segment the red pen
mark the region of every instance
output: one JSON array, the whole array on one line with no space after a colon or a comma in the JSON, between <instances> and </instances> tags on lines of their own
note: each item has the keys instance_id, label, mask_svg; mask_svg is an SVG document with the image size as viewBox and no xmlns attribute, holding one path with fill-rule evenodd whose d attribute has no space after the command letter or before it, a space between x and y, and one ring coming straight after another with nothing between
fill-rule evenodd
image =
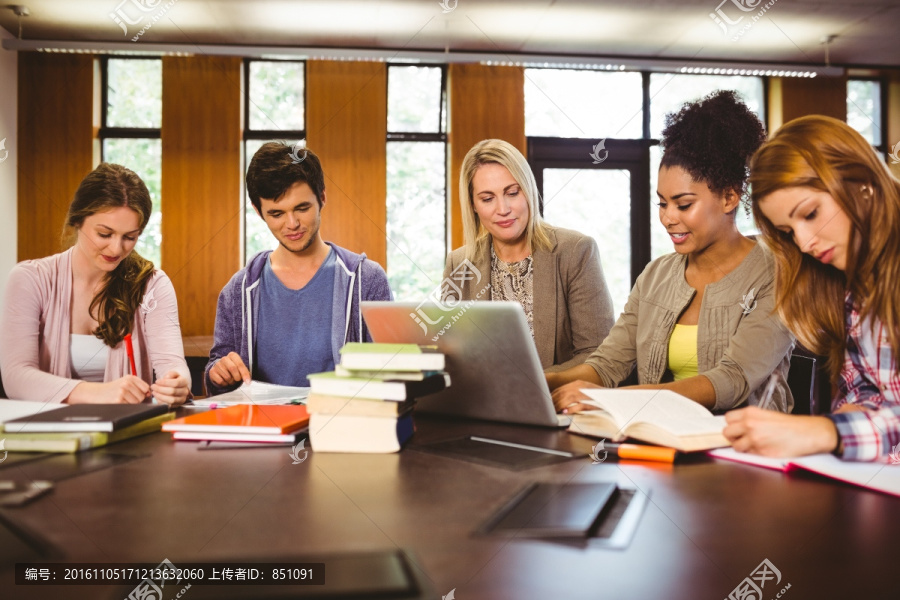
<instances>
[{"instance_id":1,"label":"red pen","mask_svg":"<svg viewBox=\"0 0 900 600\"><path fill-rule=\"evenodd\" d=\"M136 376L136 366L134 356L134 352L132 342L131 333L124 335L124 339L126 346L126 348L130 363L131 373L134 376Z\"/></svg>"}]
</instances>

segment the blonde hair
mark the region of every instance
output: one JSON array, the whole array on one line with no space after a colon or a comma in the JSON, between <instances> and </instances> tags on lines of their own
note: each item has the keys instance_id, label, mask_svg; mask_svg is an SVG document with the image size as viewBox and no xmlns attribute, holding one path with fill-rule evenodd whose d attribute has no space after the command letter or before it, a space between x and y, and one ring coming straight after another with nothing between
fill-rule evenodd
<instances>
[{"instance_id":1,"label":"blonde hair","mask_svg":"<svg viewBox=\"0 0 900 600\"><path fill-rule=\"evenodd\" d=\"M900 300L896 293L900 279L900 181L894 178L866 140L843 121L819 115L811 115L788 122L752 158L750 182L753 213L765 241L773 251L776 263L776 307L784 322L807 348L828 358L828 367L833 381L837 380L843 364L847 343L845 297L849 291L862 319L877 317L889 333L895 369L900 370ZM799 249L790 235L776 228L760 209L759 202L773 192L790 187L808 187L830 194L851 223L846 267L844 271L825 265Z\"/></svg>"},{"instance_id":2,"label":"blonde hair","mask_svg":"<svg viewBox=\"0 0 900 600\"><path fill-rule=\"evenodd\" d=\"M459 196L467 260L473 260L478 243L489 235L474 210L473 193L473 180L476 172L483 165L493 163L505 167L516 181L525 197L529 208L529 215L525 233L531 251L536 249L549 250L551 246L545 223L538 210L540 199L535 178L527 161L520 151L506 141L495 139L488 139L477 143L466 155L461 166L459 184Z\"/></svg>"}]
</instances>

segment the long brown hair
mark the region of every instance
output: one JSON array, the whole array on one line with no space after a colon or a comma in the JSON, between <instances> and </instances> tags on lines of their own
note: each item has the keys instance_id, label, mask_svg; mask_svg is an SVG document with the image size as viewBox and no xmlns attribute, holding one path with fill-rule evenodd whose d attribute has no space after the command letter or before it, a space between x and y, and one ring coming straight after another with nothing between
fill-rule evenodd
<instances>
[{"instance_id":1,"label":"long brown hair","mask_svg":"<svg viewBox=\"0 0 900 600\"><path fill-rule=\"evenodd\" d=\"M122 207L130 208L139 215L141 232L147 226L152 210L152 202L147 187L137 174L121 165L102 163L82 180L69 207L63 231L64 245L72 246L77 238L77 231L83 223L85 218L99 212ZM128 255L107 277L105 282L89 306L89 310L99 323L93 334L110 347L116 347L131 330L135 313L142 301L147 283L154 270L154 265L133 250Z\"/></svg>"},{"instance_id":2,"label":"long brown hair","mask_svg":"<svg viewBox=\"0 0 900 600\"><path fill-rule=\"evenodd\" d=\"M894 178L866 140L844 122L820 114L795 119L784 126L752 157L750 179L753 214L766 243L772 248L776 262L776 306L785 323L810 350L827 357L832 380L838 380L847 344L845 297L849 293L863 320L873 317L881 321L889 334L895 369L900 370L900 300L897 296L900 273L900 181ZM792 187L808 187L830 194L852 223L845 271L822 264L801 250L793 241L791 235L776 229L760 210L759 202L774 191Z\"/></svg>"}]
</instances>

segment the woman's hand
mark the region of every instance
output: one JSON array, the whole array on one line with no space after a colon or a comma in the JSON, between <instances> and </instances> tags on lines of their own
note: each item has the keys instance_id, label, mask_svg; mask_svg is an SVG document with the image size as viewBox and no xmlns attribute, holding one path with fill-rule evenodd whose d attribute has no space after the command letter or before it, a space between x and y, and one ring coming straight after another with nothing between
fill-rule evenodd
<instances>
[{"instance_id":1,"label":"woman's hand","mask_svg":"<svg viewBox=\"0 0 900 600\"><path fill-rule=\"evenodd\" d=\"M156 400L173 406L181 405L185 402L190 393L190 387L187 378L177 371L174 370L167 373L164 377L157 380L150 388Z\"/></svg>"},{"instance_id":2,"label":"woman's hand","mask_svg":"<svg viewBox=\"0 0 900 600\"><path fill-rule=\"evenodd\" d=\"M772 457L793 457L834 451L838 444L839 438L836 427L829 418L818 416L789 415L775 411L765 410L753 406L728 412L725 416L727 424L722 433L731 442L734 449L741 452L747 452Z\"/></svg>"},{"instance_id":3,"label":"woman's hand","mask_svg":"<svg viewBox=\"0 0 900 600\"><path fill-rule=\"evenodd\" d=\"M83 382L79 383L72 391L67 399L70 404L88 403L103 404L134 404L142 402L149 396L150 386L145 381L135 376L127 375L107 383Z\"/></svg>"},{"instance_id":4,"label":"woman's hand","mask_svg":"<svg viewBox=\"0 0 900 600\"><path fill-rule=\"evenodd\" d=\"M595 410L596 407L581 403L589 398L579 390L587 388L601 388L602 386L588 382L579 380L568 383L557 388L552 393L552 397L555 408L558 412L565 414L571 414L588 410Z\"/></svg>"}]
</instances>

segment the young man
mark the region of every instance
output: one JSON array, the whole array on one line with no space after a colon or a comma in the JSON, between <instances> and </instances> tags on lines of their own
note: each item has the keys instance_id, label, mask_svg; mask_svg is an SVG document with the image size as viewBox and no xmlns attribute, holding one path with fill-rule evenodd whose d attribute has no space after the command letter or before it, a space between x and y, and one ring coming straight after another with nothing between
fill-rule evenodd
<instances>
[{"instance_id":1,"label":"young man","mask_svg":"<svg viewBox=\"0 0 900 600\"><path fill-rule=\"evenodd\" d=\"M326 199L323 171L318 156L304 149L305 157L298 160L291 147L279 142L268 142L258 150L251 161L246 179L249 196L256 212L264 220L280 245L273 251L263 251L254 256L246 267L235 274L219 295L217 309L214 342L204 376L209 396L228 391L251 379L289 386L309 386L307 374L332 370L339 361L339 349L349 341L372 341L361 317L359 302L365 300L392 300L392 295L384 270L371 260L322 240L320 233L321 218Z\"/></svg>"}]
</instances>

